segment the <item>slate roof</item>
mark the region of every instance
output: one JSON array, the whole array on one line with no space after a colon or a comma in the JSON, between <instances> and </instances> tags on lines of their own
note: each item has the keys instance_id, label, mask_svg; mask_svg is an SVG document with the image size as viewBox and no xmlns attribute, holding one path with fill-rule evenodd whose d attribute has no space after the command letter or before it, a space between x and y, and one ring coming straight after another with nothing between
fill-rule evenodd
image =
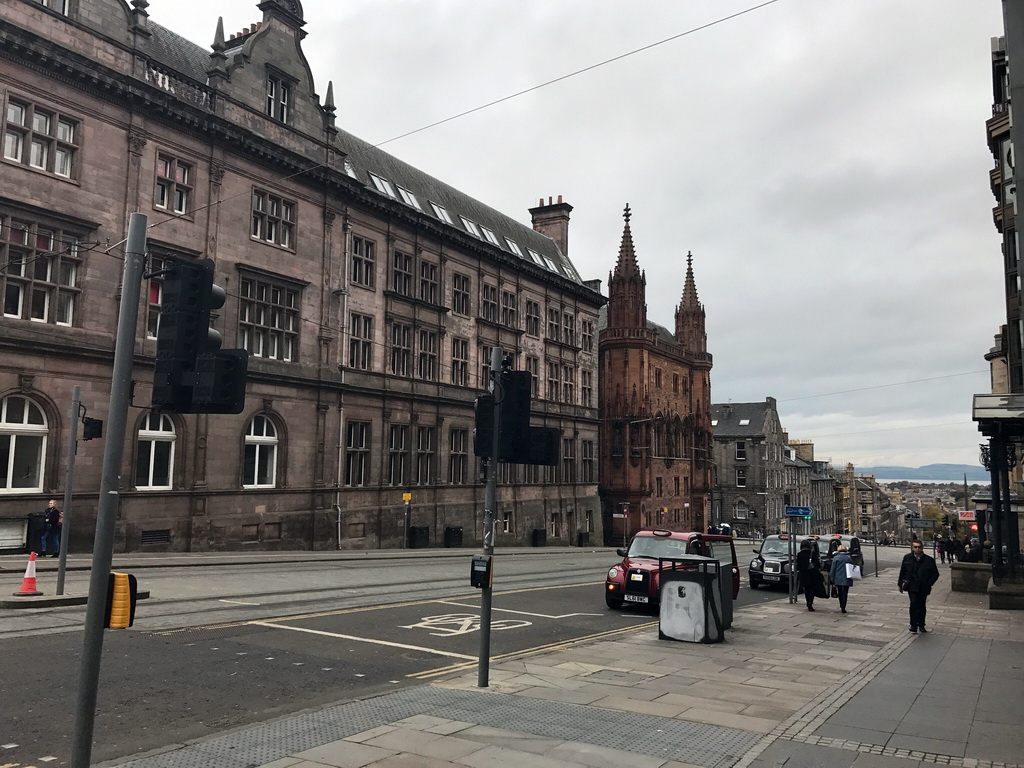
<instances>
[{"instance_id":1,"label":"slate roof","mask_svg":"<svg viewBox=\"0 0 1024 768\"><path fill-rule=\"evenodd\" d=\"M552 239L535 231L532 227L502 213L361 139L340 129L336 141L337 147L349 157L353 171L352 175L367 186L368 190L387 199L393 199L377 190L368 174L373 173L412 192L420 202L422 215L435 219L441 226L450 226L465 235L477 237L464 227L459 217L463 216L495 233L498 240L497 247L480 237L481 242L524 260L542 270L552 271L543 258L539 264L529 253L530 249L550 260L556 274L581 286L583 281L573 264ZM153 61L202 85L206 84L212 48L204 48L149 20L148 27L153 35L144 43L143 50ZM430 205L431 201L443 206L451 217L453 224L449 225L437 217ZM505 241L506 236L520 245L523 256L514 253ZM239 51L237 39L229 41L228 58ZM398 197L396 204L408 205Z\"/></svg>"},{"instance_id":2,"label":"slate roof","mask_svg":"<svg viewBox=\"0 0 1024 768\"><path fill-rule=\"evenodd\" d=\"M768 404L764 402L740 403L712 404L711 409L711 417L713 424L713 430L715 437L751 437L765 434L763 428ZM747 424L739 424L744 420L748 420Z\"/></svg>"}]
</instances>

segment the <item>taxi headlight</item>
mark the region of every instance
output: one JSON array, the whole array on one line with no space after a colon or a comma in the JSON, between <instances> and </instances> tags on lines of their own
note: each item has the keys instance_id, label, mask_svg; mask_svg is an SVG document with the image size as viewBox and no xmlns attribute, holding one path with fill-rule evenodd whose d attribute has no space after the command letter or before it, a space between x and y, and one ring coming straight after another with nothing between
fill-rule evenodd
<instances>
[{"instance_id":1,"label":"taxi headlight","mask_svg":"<svg viewBox=\"0 0 1024 768\"><path fill-rule=\"evenodd\" d=\"M619 574L619 571L617 567L611 567L608 572L608 578L613 579L617 578Z\"/></svg>"}]
</instances>

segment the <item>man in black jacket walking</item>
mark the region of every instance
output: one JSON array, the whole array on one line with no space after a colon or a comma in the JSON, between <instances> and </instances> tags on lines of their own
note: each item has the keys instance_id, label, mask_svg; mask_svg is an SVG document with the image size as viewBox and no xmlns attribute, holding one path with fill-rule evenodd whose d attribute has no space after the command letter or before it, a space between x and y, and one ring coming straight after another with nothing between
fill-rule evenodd
<instances>
[{"instance_id":1,"label":"man in black jacket walking","mask_svg":"<svg viewBox=\"0 0 1024 768\"><path fill-rule=\"evenodd\" d=\"M910 603L909 608L910 626L909 631L927 633L926 624L926 600L932 587L939 577L939 572L933 558L924 553L922 541L912 542L911 552L904 556L901 565L898 581L899 592L908 592Z\"/></svg>"}]
</instances>

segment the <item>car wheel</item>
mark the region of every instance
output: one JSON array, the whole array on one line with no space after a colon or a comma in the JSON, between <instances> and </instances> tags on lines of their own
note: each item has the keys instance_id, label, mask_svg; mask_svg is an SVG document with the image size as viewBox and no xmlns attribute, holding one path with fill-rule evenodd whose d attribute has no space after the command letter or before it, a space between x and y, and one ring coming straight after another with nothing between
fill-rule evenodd
<instances>
[{"instance_id":1,"label":"car wheel","mask_svg":"<svg viewBox=\"0 0 1024 768\"><path fill-rule=\"evenodd\" d=\"M610 608L614 609L618 609L622 607L623 602L622 598L606 592L605 597L606 605Z\"/></svg>"},{"instance_id":2,"label":"car wheel","mask_svg":"<svg viewBox=\"0 0 1024 768\"><path fill-rule=\"evenodd\" d=\"M749 581L749 585L750 589L755 590L759 588L760 586L760 582L751 578Z\"/></svg>"}]
</instances>

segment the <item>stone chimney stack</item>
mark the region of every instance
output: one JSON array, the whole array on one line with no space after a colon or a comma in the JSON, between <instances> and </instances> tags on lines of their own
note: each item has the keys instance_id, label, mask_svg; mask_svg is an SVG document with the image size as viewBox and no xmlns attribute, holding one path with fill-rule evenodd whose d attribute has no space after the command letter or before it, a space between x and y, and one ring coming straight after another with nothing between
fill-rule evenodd
<instances>
[{"instance_id":1,"label":"stone chimney stack","mask_svg":"<svg viewBox=\"0 0 1024 768\"><path fill-rule=\"evenodd\" d=\"M541 198L537 207L529 209L534 230L554 240L558 246L563 256L568 256L568 226L570 218L569 214L574 209L571 205L563 202L561 194L554 203L549 196L547 203Z\"/></svg>"}]
</instances>

